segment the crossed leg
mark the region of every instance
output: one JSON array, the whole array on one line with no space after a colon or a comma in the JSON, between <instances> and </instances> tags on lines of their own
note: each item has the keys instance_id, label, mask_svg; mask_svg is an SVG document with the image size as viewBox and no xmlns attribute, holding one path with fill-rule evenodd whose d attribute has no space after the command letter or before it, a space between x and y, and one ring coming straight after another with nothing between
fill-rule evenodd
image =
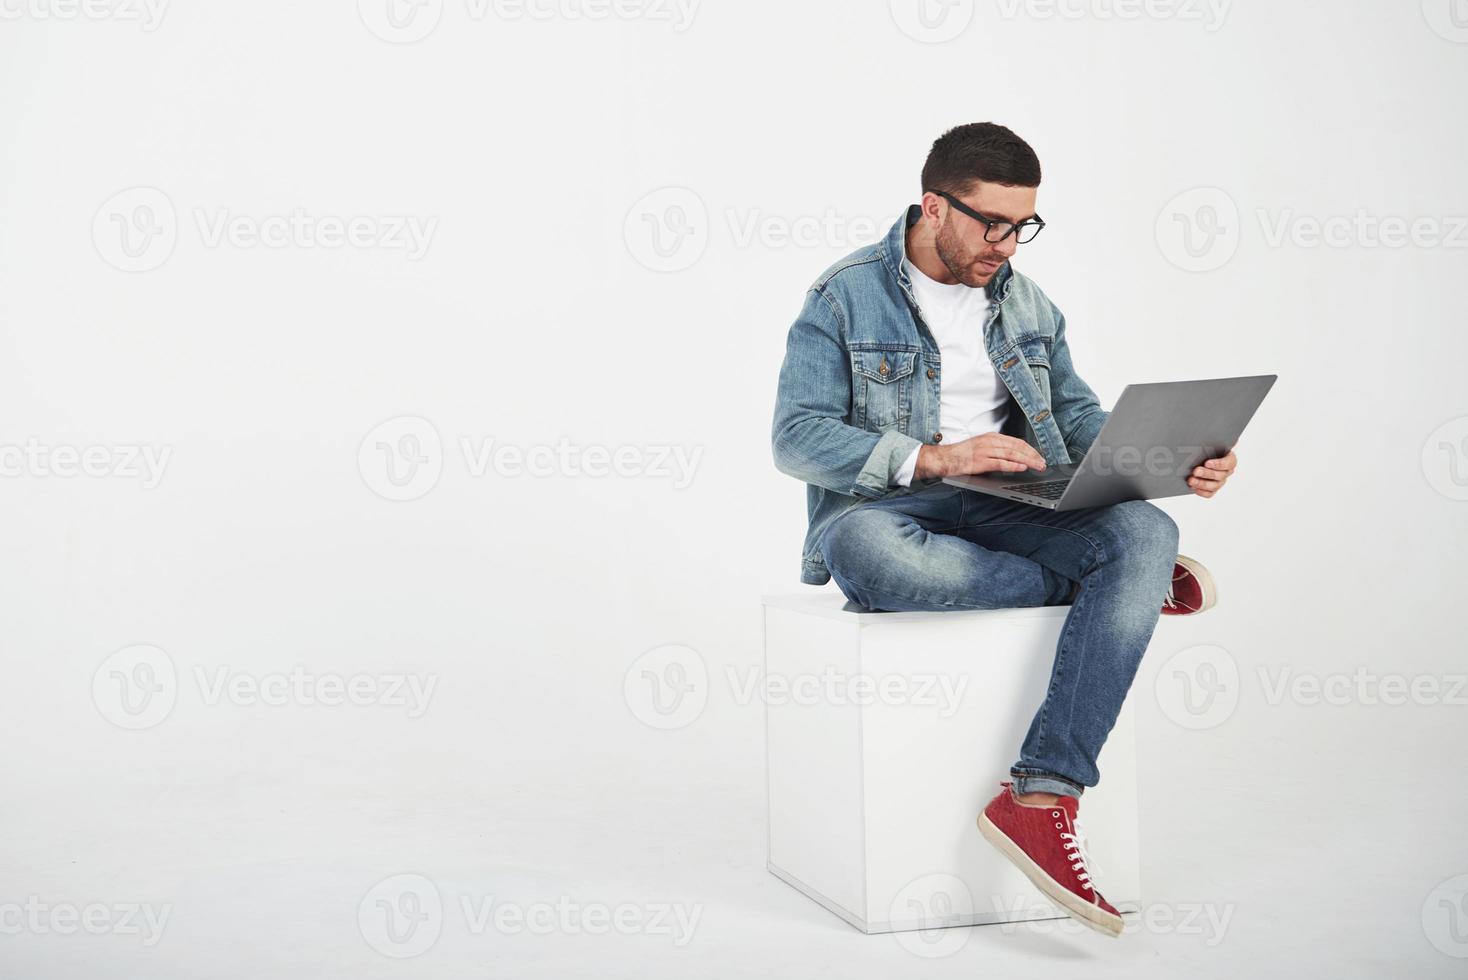
<instances>
[{"instance_id":1,"label":"crossed leg","mask_svg":"<svg viewBox=\"0 0 1468 980\"><path fill-rule=\"evenodd\" d=\"M1170 581L1178 544L1178 527L1167 514L1145 500L1075 511L1055 512L939 483L854 507L834 520L821 537L821 550L831 574L848 599L870 609L899 611L1006 608L1070 603L1044 701L1034 718L1013 769L1016 793L1053 793L1076 796L1100 780L1095 760L1115 722L1154 630Z\"/></svg>"}]
</instances>

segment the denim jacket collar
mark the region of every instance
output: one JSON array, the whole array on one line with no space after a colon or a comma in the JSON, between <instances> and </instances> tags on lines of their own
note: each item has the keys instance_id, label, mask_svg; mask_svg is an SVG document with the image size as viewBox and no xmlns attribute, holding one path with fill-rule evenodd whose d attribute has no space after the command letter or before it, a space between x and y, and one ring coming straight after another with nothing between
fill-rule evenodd
<instances>
[{"instance_id":1,"label":"denim jacket collar","mask_svg":"<svg viewBox=\"0 0 1468 980\"><path fill-rule=\"evenodd\" d=\"M915 204L908 206L905 212L893 225L878 247L885 266L894 277L910 302L917 306L911 287L911 280L904 267L904 261L907 257L906 248L906 232L920 217L921 207ZM985 288L989 301L997 307L1008 296L1012 283L1012 265L1007 260L996 272Z\"/></svg>"}]
</instances>

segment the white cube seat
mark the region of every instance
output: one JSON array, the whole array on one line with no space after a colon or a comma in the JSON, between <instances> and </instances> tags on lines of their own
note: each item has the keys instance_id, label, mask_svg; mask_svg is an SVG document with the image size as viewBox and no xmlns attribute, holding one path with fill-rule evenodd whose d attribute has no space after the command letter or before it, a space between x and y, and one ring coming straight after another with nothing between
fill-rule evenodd
<instances>
[{"instance_id":1,"label":"white cube seat","mask_svg":"<svg viewBox=\"0 0 1468 980\"><path fill-rule=\"evenodd\" d=\"M1064 917L1028 880L980 835L975 820L1015 761L1031 721L1045 696L1066 607L954 612L874 613L849 604L833 589L796 596L767 596L764 601L769 847L769 871L866 933ZM1101 782L1083 794L1079 819L1090 840L1091 867L1103 894L1124 913L1140 908L1139 853L1134 732L1130 697L1098 760Z\"/></svg>"}]
</instances>

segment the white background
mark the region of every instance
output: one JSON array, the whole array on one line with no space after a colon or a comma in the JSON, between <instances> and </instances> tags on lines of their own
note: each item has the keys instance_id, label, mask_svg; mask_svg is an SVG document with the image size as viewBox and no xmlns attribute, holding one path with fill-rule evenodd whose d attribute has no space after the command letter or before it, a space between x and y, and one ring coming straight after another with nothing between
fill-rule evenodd
<instances>
[{"instance_id":1,"label":"white background","mask_svg":"<svg viewBox=\"0 0 1468 980\"><path fill-rule=\"evenodd\" d=\"M433 0L395 33L381 1L170 5L141 23L142 7L0 0L0 452L0 665L0 968L14 976L881 976L1034 970L1064 976L1461 975L1468 952L1463 704L1462 552L1468 515L1468 403L1463 388L1468 10L1461 0L1385 3L979 2L807 3L497 7ZM891 937L863 937L764 872L762 711L728 683L760 662L760 594L796 591L804 490L771 467L769 422L786 329L819 270L881 232L914 197L927 147L948 126L989 118L1014 127L1041 155L1046 232L1015 259L1064 310L1077 367L1109 406L1126 383L1269 372L1281 378L1240 445L1240 473L1216 500L1169 500L1184 546L1219 578L1220 607L1160 632L1137 680L1146 899L1164 913L1203 905L1231 916L1223 934L1158 925L1114 942L1072 930L974 928L952 957L920 959ZM700 909L687 943L653 927L608 935L471 930L458 899ZM315 677L433 679L427 708L209 697L220 676L257 681L298 669ZM209 235L222 216L254 226L298 209L310 218L433 221L426 252L289 237L277 248ZM424 875L445 904L436 941L409 961L358 921L380 880ZM628 475L472 473L460 439L520 447L627 448ZM706 670L694 716L665 731L625 677L644 652L672 644ZM137 474L68 475L15 454L26 448L169 452L156 486ZM171 909L158 942L122 927L66 934L64 918L16 919L31 896L50 906ZM378 443L427 431L431 488L397 502ZM127 731L117 694L140 655L175 680L147 728ZM1204 722L1178 708L1180 668L1224 699ZM1383 704L1382 675L1439 692ZM1417 221L1418 242L1384 247L1373 228ZM657 468L658 446L697 460L687 481ZM162 230L126 256L118 221ZM1345 237L1324 245L1309 230L1334 218ZM1307 674L1340 704L1289 686Z\"/></svg>"}]
</instances>

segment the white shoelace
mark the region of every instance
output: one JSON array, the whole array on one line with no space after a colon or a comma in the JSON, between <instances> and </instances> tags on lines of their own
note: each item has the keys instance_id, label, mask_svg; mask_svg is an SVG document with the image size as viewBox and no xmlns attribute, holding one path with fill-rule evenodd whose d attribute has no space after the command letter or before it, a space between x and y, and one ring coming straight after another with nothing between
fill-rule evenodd
<instances>
[{"instance_id":1,"label":"white shoelace","mask_svg":"<svg viewBox=\"0 0 1468 980\"><path fill-rule=\"evenodd\" d=\"M1091 869L1092 865L1086 832L1078 815L1072 823L1075 833L1060 832L1064 848L1072 860L1071 869L1077 873L1077 878L1085 889L1094 890Z\"/></svg>"}]
</instances>

